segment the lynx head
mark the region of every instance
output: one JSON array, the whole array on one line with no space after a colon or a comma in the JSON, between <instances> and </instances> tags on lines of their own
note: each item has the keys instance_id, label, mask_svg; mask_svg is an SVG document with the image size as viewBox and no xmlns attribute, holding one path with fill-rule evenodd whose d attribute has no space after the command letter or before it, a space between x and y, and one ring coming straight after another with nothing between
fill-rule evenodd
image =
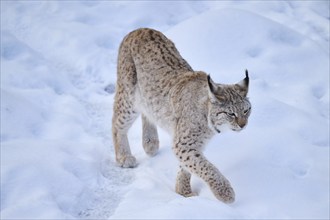
<instances>
[{"instance_id":1,"label":"lynx head","mask_svg":"<svg viewBox=\"0 0 330 220\"><path fill-rule=\"evenodd\" d=\"M218 84L214 83L208 75L209 98L208 111L208 123L210 128L215 131L219 133L225 129L228 128L235 131L239 131L243 129L247 124L248 120L251 110L251 105L247 97L249 82L248 72L246 69L246 76L243 80L238 83L232 85L228 85Z\"/></svg>"}]
</instances>

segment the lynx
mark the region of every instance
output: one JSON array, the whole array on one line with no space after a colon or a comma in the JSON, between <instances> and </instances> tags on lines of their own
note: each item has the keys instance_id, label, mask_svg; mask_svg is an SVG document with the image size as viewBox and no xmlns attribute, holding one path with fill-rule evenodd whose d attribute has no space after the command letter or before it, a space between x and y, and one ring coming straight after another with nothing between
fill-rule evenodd
<instances>
[{"instance_id":1,"label":"lynx","mask_svg":"<svg viewBox=\"0 0 330 220\"><path fill-rule=\"evenodd\" d=\"M146 153L151 156L155 155L160 147L156 125L166 130L172 135L173 141L172 149L180 163L176 181L175 191L186 197L196 195L192 191L190 183L191 174L197 175L206 182L217 199L225 203L232 203L235 199L235 193L230 183L213 164L208 161L203 154L203 147L212 136L223 131L228 128L235 131L240 131L246 126L251 109L250 103L247 97L249 79L247 69L245 78L238 83L230 85L217 84L205 73L201 71L194 71L191 67L180 55L173 42L160 32L152 29L142 28L129 33L123 40L120 46L118 57L117 78L112 125L113 140L115 149L116 161L119 165L125 168L135 167L137 163L131 152L127 136L127 132L137 117L141 114L143 127L142 132L143 147Z\"/></svg>"}]
</instances>

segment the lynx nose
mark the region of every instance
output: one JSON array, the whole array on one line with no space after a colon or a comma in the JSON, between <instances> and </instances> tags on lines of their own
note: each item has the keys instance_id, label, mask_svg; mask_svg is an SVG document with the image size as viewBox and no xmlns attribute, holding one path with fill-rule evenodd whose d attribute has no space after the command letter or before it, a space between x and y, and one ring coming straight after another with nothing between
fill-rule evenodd
<instances>
[{"instance_id":1,"label":"lynx nose","mask_svg":"<svg viewBox=\"0 0 330 220\"><path fill-rule=\"evenodd\" d=\"M242 128L245 127L246 123L247 125L247 120L245 119L239 119L238 118L237 123L241 129Z\"/></svg>"}]
</instances>

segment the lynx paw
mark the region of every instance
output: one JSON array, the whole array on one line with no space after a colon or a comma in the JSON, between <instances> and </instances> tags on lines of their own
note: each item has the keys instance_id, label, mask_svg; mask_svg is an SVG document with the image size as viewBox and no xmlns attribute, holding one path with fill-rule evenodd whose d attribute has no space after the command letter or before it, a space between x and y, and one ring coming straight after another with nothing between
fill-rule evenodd
<instances>
[{"instance_id":1,"label":"lynx paw","mask_svg":"<svg viewBox=\"0 0 330 220\"><path fill-rule=\"evenodd\" d=\"M232 187L230 185L228 186L224 186L220 188L217 190L212 190L217 199L218 199L223 202L229 204L234 202L235 200L235 193Z\"/></svg>"},{"instance_id":2,"label":"lynx paw","mask_svg":"<svg viewBox=\"0 0 330 220\"><path fill-rule=\"evenodd\" d=\"M147 155L152 156L156 155L158 151L159 147L159 143L158 139L150 139L148 138L143 140L143 145L144 149L147 154Z\"/></svg>"},{"instance_id":3,"label":"lynx paw","mask_svg":"<svg viewBox=\"0 0 330 220\"><path fill-rule=\"evenodd\" d=\"M185 197L190 197L199 195L196 193L192 192L189 182L181 183L182 182L177 182L175 192Z\"/></svg>"},{"instance_id":4,"label":"lynx paw","mask_svg":"<svg viewBox=\"0 0 330 220\"><path fill-rule=\"evenodd\" d=\"M185 194L180 193L176 192L179 194L185 197L189 197L198 196L198 194L194 192L187 193Z\"/></svg>"},{"instance_id":5,"label":"lynx paw","mask_svg":"<svg viewBox=\"0 0 330 220\"><path fill-rule=\"evenodd\" d=\"M129 156L126 156L120 159L118 162L119 165L124 168L133 168L137 166L137 162L135 157L131 155L127 155Z\"/></svg>"}]
</instances>

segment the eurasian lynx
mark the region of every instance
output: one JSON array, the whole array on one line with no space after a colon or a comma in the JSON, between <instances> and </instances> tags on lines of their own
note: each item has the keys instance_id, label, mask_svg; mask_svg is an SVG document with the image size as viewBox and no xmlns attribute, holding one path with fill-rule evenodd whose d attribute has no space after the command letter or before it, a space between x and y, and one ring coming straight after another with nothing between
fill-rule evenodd
<instances>
[{"instance_id":1,"label":"eurasian lynx","mask_svg":"<svg viewBox=\"0 0 330 220\"><path fill-rule=\"evenodd\" d=\"M249 80L247 70L246 76L241 82L231 85L215 84L206 73L199 71L194 71L186 61L181 57L174 44L161 33L155 30L143 28L134 31L128 34L121 43L118 56L117 81L112 124L112 131L117 163L123 167L133 167L137 165L135 157L131 153L127 136L127 132L137 117L142 113L143 133L143 146L146 153L151 156L155 155L159 147L158 135L156 125L160 126L169 132L173 138L173 150L180 163L180 168L177 175L176 192L184 196L194 196L190 184L191 172L203 179L209 186L216 198L226 203L232 203L236 197L228 180L220 173L218 169L205 158L202 152L204 145L214 134L219 133L226 127L237 132L245 127L250 114L251 106L247 98Z\"/></svg>"}]
</instances>

